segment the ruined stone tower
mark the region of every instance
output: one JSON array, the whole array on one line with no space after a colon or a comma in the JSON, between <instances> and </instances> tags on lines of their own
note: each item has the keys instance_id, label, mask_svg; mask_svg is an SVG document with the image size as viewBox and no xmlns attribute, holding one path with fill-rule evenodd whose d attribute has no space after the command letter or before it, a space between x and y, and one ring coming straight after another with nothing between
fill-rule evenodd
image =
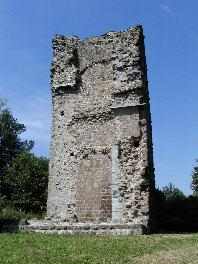
<instances>
[{"instance_id":1,"label":"ruined stone tower","mask_svg":"<svg viewBox=\"0 0 198 264\"><path fill-rule=\"evenodd\" d=\"M152 137L146 61L145 56L143 31L140 25L123 32L110 32L104 35L83 40L76 37L69 38L57 35L53 41L53 59L51 73L53 108L53 123L51 149L50 171L48 195L47 214L50 219L64 221L69 224L90 223L100 226L106 224L112 228L116 225L117 229L125 227L133 229L141 227L142 232L150 229L152 214L152 194L154 187L154 179L152 149Z\"/></svg>"}]
</instances>

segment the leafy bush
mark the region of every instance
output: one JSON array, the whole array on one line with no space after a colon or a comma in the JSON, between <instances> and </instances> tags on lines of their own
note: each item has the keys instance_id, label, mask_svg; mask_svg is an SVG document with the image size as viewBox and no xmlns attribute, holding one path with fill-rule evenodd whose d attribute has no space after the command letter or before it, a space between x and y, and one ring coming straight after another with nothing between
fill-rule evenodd
<instances>
[{"instance_id":1,"label":"leafy bush","mask_svg":"<svg viewBox=\"0 0 198 264\"><path fill-rule=\"evenodd\" d=\"M12 201L12 206L16 209L20 211L38 213L43 213L46 209L47 190L48 176L48 159L41 157L36 157L33 153L24 152L20 154L13 160L12 165L8 169L5 175L5 183L7 191L6 199Z\"/></svg>"},{"instance_id":2,"label":"leafy bush","mask_svg":"<svg viewBox=\"0 0 198 264\"><path fill-rule=\"evenodd\" d=\"M160 232L198 232L198 197L188 196L190 197L185 197L183 193L176 187L172 188L173 184L170 188L165 187L161 190L157 189L155 197L156 203L156 215L157 231Z\"/></svg>"}]
</instances>

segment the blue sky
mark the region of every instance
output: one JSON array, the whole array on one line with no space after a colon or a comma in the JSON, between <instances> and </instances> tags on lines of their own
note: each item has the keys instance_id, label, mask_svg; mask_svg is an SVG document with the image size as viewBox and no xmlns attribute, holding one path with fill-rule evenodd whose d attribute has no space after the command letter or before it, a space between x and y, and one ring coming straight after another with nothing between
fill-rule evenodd
<instances>
[{"instance_id":1,"label":"blue sky","mask_svg":"<svg viewBox=\"0 0 198 264\"><path fill-rule=\"evenodd\" d=\"M122 30L133 25L140 24L144 26L145 39L153 126L154 157L156 172L156 184L162 186L172 182L189 195L192 168L198 155L198 108L197 104L198 92L198 26L197 19L198 1L163 0L43 0L26 1L0 0L0 97L6 98L10 108L18 119L26 125L28 131L24 134L25 138L34 139L36 144L33 152L39 155L48 155L51 117L51 104L49 80L49 74L51 55L51 39L56 33L67 35L77 35L82 38L102 34L111 30Z\"/></svg>"}]
</instances>

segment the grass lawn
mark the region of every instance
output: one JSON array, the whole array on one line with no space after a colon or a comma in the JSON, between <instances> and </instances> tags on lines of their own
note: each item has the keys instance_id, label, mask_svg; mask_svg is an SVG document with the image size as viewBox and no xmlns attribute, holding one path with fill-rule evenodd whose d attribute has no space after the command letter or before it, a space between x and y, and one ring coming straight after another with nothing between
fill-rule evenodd
<instances>
[{"instance_id":1,"label":"grass lawn","mask_svg":"<svg viewBox=\"0 0 198 264\"><path fill-rule=\"evenodd\" d=\"M129 263L144 264L173 264L184 264L188 263L193 264L198 264L198 234L188 235L162 235L140 236L119 236L115 237L99 236L73 236L55 235L29 234L18 233L14 234L0 234L0 264L38 264L42 263L51 264L107 264L105 263L118 264L122 263L125 264Z\"/></svg>"}]
</instances>

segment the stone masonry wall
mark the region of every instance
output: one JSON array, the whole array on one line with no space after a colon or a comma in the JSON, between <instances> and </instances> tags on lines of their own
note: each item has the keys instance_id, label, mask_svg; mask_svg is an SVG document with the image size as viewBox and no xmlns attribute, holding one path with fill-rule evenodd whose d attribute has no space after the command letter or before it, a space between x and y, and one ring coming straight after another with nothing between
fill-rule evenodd
<instances>
[{"instance_id":1,"label":"stone masonry wall","mask_svg":"<svg viewBox=\"0 0 198 264\"><path fill-rule=\"evenodd\" d=\"M98 223L103 222L140 224L149 229L151 220L152 194L154 187L154 179L152 149L152 135L147 78L147 70L144 49L144 39L142 27L138 26L123 32L110 32L101 36L83 40L56 35L53 41L53 59L51 72L52 84L53 117L50 170L48 193L48 206L47 213L49 218L69 222L89 222Z\"/></svg>"}]
</instances>

